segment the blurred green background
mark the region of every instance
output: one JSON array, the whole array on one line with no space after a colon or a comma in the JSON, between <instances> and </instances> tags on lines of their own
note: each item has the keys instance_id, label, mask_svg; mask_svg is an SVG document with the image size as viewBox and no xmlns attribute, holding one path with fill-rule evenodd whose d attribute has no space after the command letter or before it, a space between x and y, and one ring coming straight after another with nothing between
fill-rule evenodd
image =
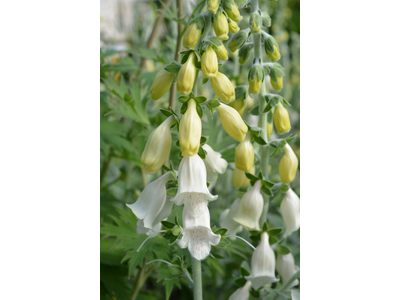
<instances>
[{"instance_id":1,"label":"blurred green background","mask_svg":"<svg viewBox=\"0 0 400 300\"><path fill-rule=\"evenodd\" d=\"M153 1L101 0L100 48L100 149L101 153L100 170L100 187L101 191L100 208L100 285L101 299L192 299L192 291L186 278L171 274L166 264L158 262L146 265L150 261L156 258L177 262L176 256L185 257L185 265L190 269L190 257L187 249L181 249L175 244L171 246L160 236L150 239L137 254L137 249L147 236L136 234L136 216L124 205L136 201L145 185L161 176L161 170L150 176L140 171L143 166L140 159L147 137L165 119L158 108L169 108L169 92L156 102L150 99L149 89L156 73L175 57L177 48L178 18L177 0ZM281 58L279 62L285 69L284 87L279 93L293 105L288 108L292 126L291 132L299 136L291 145L300 161L300 104L299 95L300 73L300 1L281 0L276 2L270 1L260 1L260 9L268 11L272 19L272 26L267 29L276 39L281 48ZM240 277L240 267L243 262L250 262L252 251L245 243L235 240L225 248L212 247L211 253L215 258L209 257L202 263L204 299L227 299L238 287L234 280ZM234 163L234 151L237 144L222 128L217 113L212 120L206 112L203 118L203 135L209 136L209 145L229 162L227 172L219 177L211 193L219 196L217 201L210 202L211 226L219 226L219 214L248 188L236 189L232 182ZM225 74L237 85L247 84L247 76L253 57L244 65L240 65L236 55L229 52L229 58L219 70ZM267 220L273 227L284 227L279 210L279 203L270 203ZM291 235L287 242L295 258L296 265L300 265L299 230ZM183 1L183 19L181 23L184 30L194 8L201 1ZM248 123L256 126L258 117L250 115L247 111L257 105L257 100L248 98L246 110L242 116ZM278 167L281 154L270 159L272 181L279 181ZM179 162L179 149L173 143L170 158L177 170ZM300 196L300 163L297 175L290 187ZM201 93L208 98L214 95L211 86L208 82L201 86ZM241 13L244 18L238 25L242 28L248 28L249 10L244 8ZM170 216L171 220L177 215L181 224L182 205L174 209ZM179 138L175 127L172 131L173 141ZM239 235L249 240L247 231L243 230ZM274 93L267 78L267 92ZM179 111L180 103L175 101L175 110ZM274 131L271 140L278 137ZM264 52L264 62L269 60ZM154 33L150 46L149 37ZM254 143L255 151L259 146Z\"/></svg>"}]
</instances>

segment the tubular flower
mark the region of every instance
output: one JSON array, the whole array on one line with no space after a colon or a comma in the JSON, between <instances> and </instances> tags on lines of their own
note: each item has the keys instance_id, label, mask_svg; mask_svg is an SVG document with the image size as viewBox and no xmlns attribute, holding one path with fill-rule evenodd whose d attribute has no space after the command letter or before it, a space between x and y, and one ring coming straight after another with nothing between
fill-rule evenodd
<instances>
[{"instance_id":1,"label":"tubular flower","mask_svg":"<svg viewBox=\"0 0 400 300\"><path fill-rule=\"evenodd\" d=\"M237 168L235 168L233 174L233 182L236 188L238 188L249 185L250 183L250 179L247 178L245 174L246 172ZM254 175L255 171L255 166L253 165L248 173L250 173Z\"/></svg>"},{"instance_id":2,"label":"tubular flower","mask_svg":"<svg viewBox=\"0 0 400 300\"><path fill-rule=\"evenodd\" d=\"M253 253L251 261L251 275L244 277L248 280L250 280L254 289L257 289L267 284L272 283L278 281L275 277L275 255L273 250L269 244L269 235L265 232L261 232L261 242Z\"/></svg>"},{"instance_id":3,"label":"tubular flower","mask_svg":"<svg viewBox=\"0 0 400 300\"><path fill-rule=\"evenodd\" d=\"M284 255L278 254L278 256L276 264L276 268L278 272L282 279L283 284L285 284L297 270L295 269L299 268L294 264L294 260L293 255L291 253ZM289 289L299 284L299 282L296 278L288 288Z\"/></svg>"},{"instance_id":4,"label":"tubular flower","mask_svg":"<svg viewBox=\"0 0 400 300\"><path fill-rule=\"evenodd\" d=\"M232 107L241 115L243 114L245 107L245 99L236 99L236 100L230 103L231 108Z\"/></svg>"},{"instance_id":5,"label":"tubular flower","mask_svg":"<svg viewBox=\"0 0 400 300\"><path fill-rule=\"evenodd\" d=\"M282 200L280 208L281 208L281 213L286 227L285 236L289 236L293 232L298 230L300 226L300 200L298 196L294 193L292 189L289 189L284 199Z\"/></svg>"},{"instance_id":6,"label":"tubular flower","mask_svg":"<svg viewBox=\"0 0 400 300\"><path fill-rule=\"evenodd\" d=\"M281 76L277 76L277 82L276 82L271 78L270 80L271 84L275 90L280 91L282 89L283 85L283 77Z\"/></svg>"},{"instance_id":7,"label":"tubular flower","mask_svg":"<svg viewBox=\"0 0 400 300\"><path fill-rule=\"evenodd\" d=\"M234 35L228 45L229 49L233 52L234 52L245 44L246 41L248 36L248 30L242 30L240 31Z\"/></svg>"},{"instance_id":8,"label":"tubular flower","mask_svg":"<svg viewBox=\"0 0 400 300\"><path fill-rule=\"evenodd\" d=\"M179 127L179 141L182 151L183 156L191 156L196 155L200 146L200 142L202 130L202 123L196 109L196 102L193 98L187 101L187 109L181 119Z\"/></svg>"},{"instance_id":9,"label":"tubular flower","mask_svg":"<svg viewBox=\"0 0 400 300\"><path fill-rule=\"evenodd\" d=\"M205 77L210 78L214 78L218 72L218 60L217 55L214 51L211 46L208 46L207 50L202 54L201 61L201 69Z\"/></svg>"},{"instance_id":10,"label":"tubular flower","mask_svg":"<svg viewBox=\"0 0 400 300\"><path fill-rule=\"evenodd\" d=\"M275 126L279 134L283 134L287 132L291 129L289 114L285 107L283 106L281 102L280 101L274 111L274 120Z\"/></svg>"},{"instance_id":11,"label":"tubular flower","mask_svg":"<svg viewBox=\"0 0 400 300\"><path fill-rule=\"evenodd\" d=\"M219 197L211 195L207 187L207 183L206 179L207 175L205 164L198 154L191 156L186 156L181 160L178 171L178 190L176 196L171 200L177 205L182 205L186 201L198 199L215 200Z\"/></svg>"},{"instance_id":12,"label":"tubular flower","mask_svg":"<svg viewBox=\"0 0 400 300\"><path fill-rule=\"evenodd\" d=\"M206 158L203 160L205 164L207 173L207 181L211 183L217 180L218 176L218 174L222 174L225 173L228 164L226 160L221 157L222 155L218 152L214 151L209 145L205 144L201 147L207 152Z\"/></svg>"},{"instance_id":13,"label":"tubular flower","mask_svg":"<svg viewBox=\"0 0 400 300\"><path fill-rule=\"evenodd\" d=\"M280 54L279 50L275 44L273 47L274 48L274 52L266 51L268 56L270 57L271 61L275 62L276 61L280 59Z\"/></svg>"},{"instance_id":14,"label":"tubular flower","mask_svg":"<svg viewBox=\"0 0 400 300\"><path fill-rule=\"evenodd\" d=\"M240 201L240 204L237 213L234 215L233 220L239 223L245 227L249 230L260 230L259 223L259 219L262 213L263 207L263 198L260 192L261 186L261 181L257 180L252 188L246 193L245 193Z\"/></svg>"},{"instance_id":15,"label":"tubular flower","mask_svg":"<svg viewBox=\"0 0 400 300\"><path fill-rule=\"evenodd\" d=\"M228 15L232 20L236 22L240 22L243 18L240 14L238 7L232 0L225 0L223 3L223 7Z\"/></svg>"},{"instance_id":16,"label":"tubular flower","mask_svg":"<svg viewBox=\"0 0 400 300\"><path fill-rule=\"evenodd\" d=\"M192 23L190 23L183 37L183 46L189 49L194 49L197 44L200 38L204 25L204 21L203 17L198 17L194 19Z\"/></svg>"},{"instance_id":17,"label":"tubular flower","mask_svg":"<svg viewBox=\"0 0 400 300\"><path fill-rule=\"evenodd\" d=\"M287 144L286 144L284 148L285 153L283 157L281 159L279 166L279 174L281 179L283 183L287 183L293 181L295 177L297 170L298 164L298 160L296 156L291 147Z\"/></svg>"},{"instance_id":18,"label":"tubular flower","mask_svg":"<svg viewBox=\"0 0 400 300\"><path fill-rule=\"evenodd\" d=\"M231 137L240 142L243 141L248 130L247 126L242 119L240 115L235 109L231 107L221 103L216 109L217 109L220 115L220 119L223 127L225 130Z\"/></svg>"},{"instance_id":19,"label":"tubular flower","mask_svg":"<svg viewBox=\"0 0 400 300\"><path fill-rule=\"evenodd\" d=\"M157 100L167 93L171 86L173 81L174 73L172 73L168 72L163 69L158 72L153 81L152 85L150 89L150 93L153 100Z\"/></svg>"},{"instance_id":20,"label":"tubular flower","mask_svg":"<svg viewBox=\"0 0 400 300\"><path fill-rule=\"evenodd\" d=\"M208 11L214 14L215 14L219 6L219 0L208 0L207 3L207 7Z\"/></svg>"},{"instance_id":21,"label":"tubular flower","mask_svg":"<svg viewBox=\"0 0 400 300\"><path fill-rule=\"evenodd\" d=\"M193 87L196 77L196 69L194 61L195 57L195 55L193 51L191 54L190 52L188 59L183 65L179 71L177 79L177 89L180 94L185 95L189 94L191 91Z\"/></svg>"},{"instance_id":22,"label":"tubular flower","mask_svg":"<svg viewBox=\"0 0 400 300\"><path fill-rule=\"evenodd\" d=\"M234 34L238 32L240 29L238 25L235 21L230 21L232 22L228 23L229 31Z\"/></svg>"},{"instance_id":23,"label":"tubular flower","mask_svg":"<svg viewBox=\"0 0 400 300\"><path fill-rule=\"evenodd\" d=\"M144 189L135 203L127 205L132 211L138 219L143 220L143 227L150 229L152 229L164 218L164 214L162 211L165 205L166 201L166 182L172 179L171 172L167 172L156 180L152 182ZM168 203L166 208L168 210Z\"/></svg>"},{"instance_id":24,"label":"tubular flower","mask_svg":"<svg viewBox=\"0 0 400 300\"><path fill-rule=\"evenodd\" d=\"M222 9L219 8L216 14L213 18L213 25L216 36L221 40L226 40L230 37L228 37L229 27L227 19L225 15L225 14L222 13Z\"/></svg>"},{"instance_id":25,"label":"tubular flower","mask_svg":"<svg viewBox=\"0 0 400 300\"><path fill-rule=\"evenodd\" d=\"M260 92L261 86L263 82L264 78L264 73L262 67L259 65L252 65L254 66L250 69L248 77L249 83L249 92L258 94Z\"/></svg>"},{"instance_id":26,"label":"tubular flower","mask_svg":"<svg viewBox=\"0 0 400 300\"><path fill-rule=\"evenodd\" d=\"M253 165L254 163L254 149L250 139L251 139L251 134L247 133L246 137L237 147L235 153L235 164L237 168L245 171L249 171Z\"/></svg>"},{"instance_id":27,"label":"tubular flower","mask_svg":"<svg viewBox=\"0 0 400 300\"><path fill-rule=\"evenodd\" d=\"M170 116L159 126L151 133L146 143L146 145L141 157L141 162L146 166L143 170L145 173L152 174L158 171L162 166L167 159L169 155L172 141L170 127L177 122L176 121L173 116Z\"/></svg>"},{"instance_id":28,"label":"tubular flower","mask_svg":"<svg viewBox=\"0 0 400 300\"><path fill-rule=\"evenodd\" d=\"M228 300L248 300L249 298L251 285L251 281L247 281L243 287L239 288L230 296Z\"/></svg>"},{"instance_id":29,"label":"tubular flower","mask_svg":"<svg viewBox=\"0 0 400 300\"><path fill-rule=\"evenodd\" d=\"M218 38L214 37L210 37L209 39L217 46L218 50L216 51L215 51L218 58L222 60L227 60L228 58L228 53L225 47L221 41Z\"/></svg>"},{"instance_id":30,"label":"tubular flower","mask_svg":"<svg viewBox=\"0 0 400 300\"><path fill-rule=\"evenodd\" d=\"M264 44L266 52L270 59L274 62L280 59L280 54L278 45L276 41L272 36L268 35L264 40Z\"/></svg>"},{"instance_id":31,"label":"tubular flower","mask_svg":"<svg viewBox=\"0 0 400 300\"><path fill-rule=\"evenodd\" d=\"M219 98L226 103L232 102L235 98L235 89L232 83L228 78L227 76L222 73L218 72L217 71L216 77L211 78L211 84L214 91Z\"/></svg>"},{"instance_id":32,"label":"tubular flower","mask_svg":"<svg viewBox=\"0 0 400 300\"><path fill-rule=\"evenodd\" d=\"M240 199L236 199L233 203L229 209L224 210L220 216L220 224L221 228L225 228L228 229L228 233L231 235L236 235L237 232L241 232L243 228L240 224L233 220L233 216L237 213L240 203Z\"/></svg>"},{"instance_id":33,"label":"tubular flower","mask_svg":"<svg viewBox=\"0 0 400 300\"><path fill-rule=\"evenodd\" d=\"M209 254L211 249L211 245L218 245L222 236L217 235L212 232L210 226L210 214L206 203L202 202L201 212L194 217L185 204L182 215L183 223L184 228L182 232L182 238L179 240L177 240L177 244L182 248L188 247L189 251L193 257L198 260L202 260L206 258Z\"/></svg>"}]
</instances>

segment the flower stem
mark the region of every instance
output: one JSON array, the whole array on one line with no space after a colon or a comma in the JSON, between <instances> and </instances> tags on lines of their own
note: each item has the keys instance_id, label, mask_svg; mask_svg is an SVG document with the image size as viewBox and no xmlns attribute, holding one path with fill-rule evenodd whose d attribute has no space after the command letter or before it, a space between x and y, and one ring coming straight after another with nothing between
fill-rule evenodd
<instances>
[{"instance_id":1,"label":"flower stem","mask_svg":"<svg viewBox=\"0 0 400 300\"><path fill-rule=\"evenodd\" d=\"M192 265L193 285L193 290L194 300L202 300L202 278L201 265L201 261L196 259L192 256Z\"/></svg>"}]
</instances>

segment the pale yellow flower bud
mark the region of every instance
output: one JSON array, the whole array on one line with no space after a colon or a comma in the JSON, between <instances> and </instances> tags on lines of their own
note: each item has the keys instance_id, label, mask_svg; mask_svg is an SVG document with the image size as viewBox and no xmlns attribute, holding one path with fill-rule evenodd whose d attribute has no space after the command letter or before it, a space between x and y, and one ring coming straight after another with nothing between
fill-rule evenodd
<instances>
[{"instance_id":1,"label":"pale yellow flower bud","mask_svg":"<svg viewBox=\"0 0 400 300\"><path fill-rule=\"evenodd\" d=\"M238 25L235 21L230 21L232 22L228 23L229 31L234 34L238 32L240 29Z\"/></svg>"},{"instance_id":2,"label":"pale yellow flower bud","mask_svg":"<svg viewBox=\"0 0 400 300\"><path fill-rule=\"evenodd\" d=\"M174 73L172 73L168 72L163 69L156 74L156 75L151 86L150 91L151 96L153 100L157 100L167 93L171 86L173 81Z\"/></svg>"},{"instance_id":3,"label":"pale yellow flower bud","mask_svg":"<svg viewBox=\"0 0 400 300\"><path fill-rule=\"evenodd\" d=\"M243 18L240 14L238 7L233 1L229 0L225 0L223 3L223 8L224 6L225 11L232 20L236 22L240 22Z\"/></svg>"},{"instance_id":4,"label":"pale yellow flower bud","mask_svg":"<svg viewBox=\"0 0 400 300\"><path fill-rule=\"evenodd\" d=\"M278 82L273 81L271 77L270 83L271 81L271 84L275 90L280 91L282 89L283 85L283 77L281 76L277 76L277 78Z\"/></svg>"},{"instance_id":5,"label":"pale yellow flower bud","mask_svg":"<svg viewBox=\"0 0 400 300\"><path fill-rule=\"evenodd\" d=\"M247 178L245 174L246 172L237 168L235 168L233 174L233 182L236 188L238 188L249 185L250 183L250 179ZM255 171L255 166L253 165L248 173L250 173L254 175Z\"/></svg>"},{"instance_id":6,"label":"pale yellow flower bud","mask_svg":"<svg viewBox=\"0 0 400 300\"><path fill-rule=\"evenodd\" d=\"M214 37L210 37L209 39L217 46L218 50L215 51L218 58L222 60L227 60L228 58L228 53L225 47L221 41L218 38Z\"/></svg>"},{"instance_id":7,"label":"pale yellow flower bud","mask_svg":"<svg viewBox=\"0 0 400 300\"><path fill-rule=\"evenodd\" d=\"M297 170L298 164L298 160L296 156L291 147L287 144L286 144L284 149L285 153L283 157L281 159L279 166L279 174L281 179L283 183L287 183L293 181L295 177Z\"/></svg>"},{"instance_id":8,"label":"pale yellow flower bud","mask_svg":"<svg viewBox=\"0 0 400 300\"><path fill-rule=\"evenodd\" d=\"M246 137L237 147L235 153L235 164L237 168L245 171L249 171L253 165L254 163L254 149L252 144L250 140L251 136L248 132L246 136Z\"/></svg>"},{"instance_id":9,"label":"pale yellow flower bud","mask_svg":"<svg viewBox=\"0 0 400 300\"><path fill-rule=\"evenodd\" d=\"M256 74L254 78L254 80L249 79L249 91L250 93L254 93L258 94L260 91L262 83L262 78L259 78L257 74Z\"/></svg>"},{"instance_id":10,"label":"pale yellow flower bud","mask_svg":"<svg viewBox=\"0 0 400 300\"><path fill-rule=\"evenodd\" d=\"M272 61L274 62L280 59L280 53L277 47L275 46L277 45L272 46L274 47L274 51L273 53L267 50L266 51L271 60Z\"/></svg>"},{"instance_id":11,"label":"pale yellow flower bud","mask_svg":"<svg viewBox=\"0 0 400 300\"><path fill-rule=\"evenodd\" d=\"M236 99L236 100L230 103L231 108L232 107L241 115L243 114L245 107L245 99Z\"/></svg>"},{"instance_id":12,"label":"pale yellow flower bud","mask_svg":"<svg viewBox=\"0 0 400 300\"><path fill-rule=\"evenodd\" d=\"M233 85L226 75L222 74L224 73L217 72L216 77L212 78L211 79L211 84L213 89L215 93L220 99L226 103L232 102L235 98L235 90Z\"/></svg>"},{"instance_id":13,"label":"pale yellow flower bud","mask_svg":"<svg viewBox=\"0 0 400 300\"><path fill-rule=\"evenodd\" d=\"M273 123L267 123L267 136L268 138L272 135L273 131Z\"/></svg>"},{"instance_id":14,"label":"pale yellow flower bud","mask_svg":"<svg viewBox=\"0 0 400 300\"><path fill-rule=\"evenodd\" d=\"M196 109L196 102L193 98L187 101L187 109L181 119L179 126L179 144L180 144L183 156L192 156L197 154L200 144L201 135L202 129L202 123Z\"/></svg>"},{"instance_id":15,"label":"pale yellow flower bud","mask_svg":"<svg viewBox=\"0 0 400 300\"><path fill-rule=\"evenodd\" d=\"M185 95L189 94L192 90L196 77L196 68L194 63L195 55L193 51L191 54L190 52L188 59L183 65L180 70L178 74L177 81L177 90L180 94Z\"/></svg>"},{"instance_id":16,"label":"pale yellow flower bud","mask_svg":"<svg viewBox=\"0 0 400 300\"><path fill-rule=\"evenodd\" d=\"M226 40L230 37L228 37L229 28L227 19L225 15L219 10L213 20L213 25L216 36L221 40Z\"/></svg>"},{"instance_id":17,"label":"pale yellow flower bud","mask_svg":"<svg viewBox=\"0 0 400 300\"><path fill-rule=\"evenodd\" d=\"M208 46L207 50L202 54L201 61L201 69L205 77L210 78L215 78L218 71L218 60L217 55L214 51L211 46Z\"/></svg>"},{"instance_id":18,"label":"pale yellow flower bud","mask_svg":"<svg viewBox=\"0 0 400 300\"><path fill-rule=\"evenodd\" d=\"M283 134L289 131L291 128L290 120L288 111L283 106L281 102L279 102L279 103L275 109L274 114L274 120L275 126L279 134Z\"/></svg>"},{"instance_id":19,"label":"pale yellow flower bud","mask_svg":"<svg viewBox=\"0 0 400 300\"><path fill-rule=\"evenodd\" d=\"M242 119L239 113L235 109L231 107L221 103L216 109L217 109L220 115L220 119L223 126L225 130L231 137L240 142L243 141L248 130L247 126Z\"/></svg>"},{"instance_id":20,"label":"pale yellow flower bud","mask_svg":"<svg viewBox=\"0 0 400 300\"><path fill-rule=\"evenodd\" d=\"M207 7L208 11L214 14L215 14L219 6L219 0L208 0L207 3Z\"/></svg>"},{"instance_id":21,"label":"pale yellow flower bud","mask_svg":"<svg viewBox=\"0 0 400 300\"><path fill-rule=\"evenodd\" d=\"M141 162L146 166L143 170L145 173L152 174L158 171L162 166L169 156L171 145L172 140L171 135L170 128L176 121L174 117L170 116L159 126L151 133L146 143L145 148L142 154L141 158Z\"/></svg>"},{"instance_id":22,"label":"pale yellow flower bud","mask_svg":"<svg viewBox=\"0 0 400 300\"><path fill-rule=\"evenodd\" d=\"M183 46L189 49L194 49L198 42L202 32L202 28L199 28L197 22L192 22L188 27L184 35L183 40Z\"/></svg>"}]
</instances>

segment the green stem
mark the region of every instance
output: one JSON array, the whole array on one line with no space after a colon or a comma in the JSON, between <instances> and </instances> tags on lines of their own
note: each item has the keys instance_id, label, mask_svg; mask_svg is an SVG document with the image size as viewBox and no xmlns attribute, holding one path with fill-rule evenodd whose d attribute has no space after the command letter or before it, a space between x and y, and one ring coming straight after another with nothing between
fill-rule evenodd
<instances>
[{"instance_id":1,"label":"green stem","mask_svg":"<svg viewBox=\"0 0 400 300\"><path fill-rule=\"evenodd\" d=\"M136 279L136 281L134 286L133 293L131 299L133 300L137 299L135 298L137 297L142 285L142 278L145 273L147 259L145 257L142 264L142 266Z\"/></svg>"},{"instance_id":2,"label":"green stem","mask_svg":"<svg viewBox=\"0 0 400 300\"><path fill-rule=\"evenodd\" d=\"M299 278L300 274L300 270L298 270L298 271L294 273L288 281L283 285L282 286L278 291L280 293L282 293L286 291L292 283L292 282L298 278ZM273 299L276 299L280 296L278 295Z\"/></svg>"},{"instance_id":3,"label":"green stem","mask_svg":"<svg viewBox=\"0 0 400 300\"><path fill-rule=\"evenodd\" d=\"M202 300L202 278L201 265L201 261L200 261L196 259L192 256L192 265L193 285L193 290L194 300Z\"/></svg>"},{"instance_id":4,"label":"green stem","mask_svg":"<svg viewBox=\"0 0 400 300\"><path fill-rule=\"evenodd\" d=\"M101 169L100 178L100 187L104 179L106 174L111 161L112 155L111 156L111 151L110 149L110 153L107 159L105 160Z\"/></svg>"}]
</instances>

